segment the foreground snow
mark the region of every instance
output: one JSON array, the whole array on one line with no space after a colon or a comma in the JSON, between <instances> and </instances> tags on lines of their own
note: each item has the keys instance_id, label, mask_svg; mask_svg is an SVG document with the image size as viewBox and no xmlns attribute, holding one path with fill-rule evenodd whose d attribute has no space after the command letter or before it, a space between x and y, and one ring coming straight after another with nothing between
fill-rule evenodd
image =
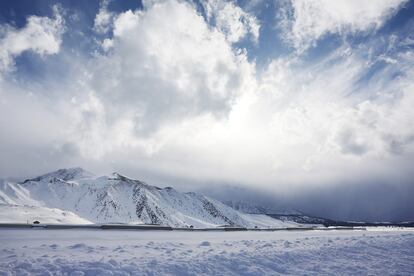
<instances>
[{"instance_id":1,"label":"foreground snow","mask_svg":"<svg viewBox=\"0 0 414 276\"><path fill-rule=\"evenodd\" d=\"M264 275L287 274L301 275L318 274L335 274L414 275L414 231L387 231L379 229L375 231L326 231L290 232L286 231L270 232L210 232L146 231L46 230L21 230L1 229L0 234L0 275L30 275L34 274L49 275L196 275L204 274L213 275Z\"/></svg>"}]
</instances>

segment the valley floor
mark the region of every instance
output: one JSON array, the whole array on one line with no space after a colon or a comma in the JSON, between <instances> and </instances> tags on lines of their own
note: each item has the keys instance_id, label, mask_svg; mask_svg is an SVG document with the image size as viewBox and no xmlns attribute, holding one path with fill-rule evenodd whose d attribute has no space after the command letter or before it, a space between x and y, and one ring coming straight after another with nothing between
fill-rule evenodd
<instances>
[{"instance_id":1,"label":"valley floor","mask_svg":"<svg viewBox=\"0 0 414 276\"><path fill-rule=\"evenodd\" d=\"M0 229L0 275L187 275L276 275L280 274L303 275L339 274L354 275L388 275L392 274L407 275L414 275L414 231L406 230L397 230L373 229L369 231L336 230L330 231L227 232L142 231L71 230L15 229Z\"/></svg>"}]
</instances>

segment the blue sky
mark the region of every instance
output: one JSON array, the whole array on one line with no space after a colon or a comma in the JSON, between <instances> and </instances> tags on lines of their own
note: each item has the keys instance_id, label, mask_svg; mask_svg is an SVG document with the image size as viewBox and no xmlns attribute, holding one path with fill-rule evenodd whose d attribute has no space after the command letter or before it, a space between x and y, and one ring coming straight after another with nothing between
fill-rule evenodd
<instances>
[{"instance_id":1,"label":"blue sky","mask_svg":"<svg viewBox=\"0 0 414 276\"><path fill-rule=\"evenodd\" d=\"M161 185L174 185L193 190L212 185L219 191L224 184L256 190L286 199L300 198L304 206L318 206L318 213L335 203L335 192L346 194L350 206L366 194L366 200L377 204L367 206L363 218L375 218L371 210L378 208L395 210L386 217L408 218L414 206L407 203L407 190L413 191L414 131L413 122L414 86L414 1L395 0L361 1L290 0L274 1L112 1L21 1L0 2L0 126L4 131L0 137L0 176L28 176L62 167L82 166L98 173L117 171ZM381 207L380 200L392 190L395 200ZM341 216L355 218L356 210L341 210ZM379 190L372 199L367 191L373 187Z\"/></svg>"}]
</instances>

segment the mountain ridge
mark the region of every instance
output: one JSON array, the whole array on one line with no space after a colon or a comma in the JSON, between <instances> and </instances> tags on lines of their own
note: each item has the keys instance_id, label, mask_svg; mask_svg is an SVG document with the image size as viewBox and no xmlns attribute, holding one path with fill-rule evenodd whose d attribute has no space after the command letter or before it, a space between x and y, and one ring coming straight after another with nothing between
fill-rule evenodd
<instances>
[{"instance_id":1,"label":"mountain ridge","mask_svg":"<svg viewBox=\"0 0 414 276\"><path fill-rule=\"evenodd\" d=\"M97 176L80 168L59 169L18 183L7 181L3 181L0 185L0 208L6 209L12 206L22 206L38 208L45 212L45 208L54 209L70 212L79 217L80 221L88 221L92 223L105 223L112 222L158 224L180 227L216 227L220 225L236 225L248 227L270 227L292 225L292 223L285 222L262 215L253 215L240 212L212 198L193 192L182 193L171 187L162 188L150 185L142 181L130 178L119 173L115 172L108 176ZM52 215L59 214L56 210Z\"/></svg>"}]
</instances>

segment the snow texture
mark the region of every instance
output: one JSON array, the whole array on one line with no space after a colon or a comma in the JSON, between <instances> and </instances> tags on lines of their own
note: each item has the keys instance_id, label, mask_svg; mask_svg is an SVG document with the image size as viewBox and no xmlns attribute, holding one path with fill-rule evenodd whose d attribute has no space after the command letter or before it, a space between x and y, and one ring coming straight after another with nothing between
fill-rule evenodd
<instances>
[{"instance_id":1,"label":"snow texture","mask_svg":"<svg viewBox=\"0 0 414 276\"><path fill-rule=\"evenodd\" d=\"M0 275L414 275L414 232L406 230L394 231L319 231L235 232L199 232L165 231L45 230L21 230L1 229L0 234Z\"/></svg>"}]
</instances>

